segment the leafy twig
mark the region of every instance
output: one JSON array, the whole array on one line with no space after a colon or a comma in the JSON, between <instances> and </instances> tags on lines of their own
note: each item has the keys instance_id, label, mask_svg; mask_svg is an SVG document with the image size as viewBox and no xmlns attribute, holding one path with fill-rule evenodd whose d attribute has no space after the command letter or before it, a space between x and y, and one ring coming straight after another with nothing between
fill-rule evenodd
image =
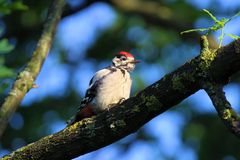
<instances>
[{"instance_id":1,"label":"leafy twig","mask_svg":"<svg viewBox=\"0 0 240 160\"><path fill-rule=\"evenodd\" d=\"M224 33L224 29L225 25L233 19L237 17L238 16L240 16L240 11L230 18L226 19L228 18L223 18L219 20L211 13L208 10L204 9L202 10L207 13L211 18L214 22L214 23L211 27L205 28L192 29L181 32L180 34L182 34L194 32L202 32L207 31L206 35L207 35L212 32L215 31L219 30L220 28L221 32L221 33L219 37L218 36L219 42L219 49L222 45L222 43L224 36L225 35L226 35L234 39L238 39L239 37L235 35L231 34L226 34Z\"/></svg>"}]
</instances>

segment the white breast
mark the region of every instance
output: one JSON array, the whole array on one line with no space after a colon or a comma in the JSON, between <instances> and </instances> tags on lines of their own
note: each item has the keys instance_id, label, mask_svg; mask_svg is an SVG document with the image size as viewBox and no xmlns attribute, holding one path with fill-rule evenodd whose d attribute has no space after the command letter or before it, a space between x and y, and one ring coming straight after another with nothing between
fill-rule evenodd
<instances>
[{"instance_id":1,"label":"white breast","mask_svg":"<svg viewBox=\"0 0 240 160\"><path fill-rule=\"evenodd\" d=\"M99 85L98 91L94 101L96 107L96 111L99 110L104 110L111 106L118 103L121 99L128 99L130 95L131 85L132 81L131 80L130 75L126 70L124 73L119 69L114 70L116 71L110 72L105 69L98 72L103 73L105 73L105 77L104 77Z\"/></svg>"}]
</instances>

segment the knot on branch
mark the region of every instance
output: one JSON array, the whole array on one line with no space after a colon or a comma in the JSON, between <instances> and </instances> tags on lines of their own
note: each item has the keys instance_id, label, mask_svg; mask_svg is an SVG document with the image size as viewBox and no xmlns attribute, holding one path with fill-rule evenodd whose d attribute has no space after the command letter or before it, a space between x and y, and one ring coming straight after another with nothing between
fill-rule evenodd
<instances>
[{"instance_id":1,"label":"knot on branch","mask_svg":"<svg viewBox=\"0 0 240 160\"><path fill-rule=\"evenodd\" d=\"M201 53L205 51L203 50L209 50L209 43L206 36L204 35L205 36L201 36L200 41Z\"/></svg>"},{"instance_id":2,"label":"knot on branch","mask_svg":"<svg viewBox=\"0 0 240 160\"><path fill-rule=\"evenodd\" d=\"M32 88L34 80L30 72L23 70L25 71L20 72L17 78L17 79L14 84L13 88L9 93L9 95L13 96L18 97L24 92L26 92L30 89Z\"/></svg>"}]
</instances>

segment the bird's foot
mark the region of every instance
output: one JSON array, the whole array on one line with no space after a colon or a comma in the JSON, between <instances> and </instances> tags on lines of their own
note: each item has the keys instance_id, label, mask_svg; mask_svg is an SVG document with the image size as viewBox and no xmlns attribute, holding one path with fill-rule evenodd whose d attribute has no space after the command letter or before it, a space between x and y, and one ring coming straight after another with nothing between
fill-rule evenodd
<instances>
[{"instance_id":1,"label":"bird's foot","mask_svg":"<svg viewBox=\"0 0 240 160\"><path fill-rule=\"evenodd\" d=\"M121 98L117 104L119 104L123 103L126 99L125 98Z\"/></svg>"}]
</instances>

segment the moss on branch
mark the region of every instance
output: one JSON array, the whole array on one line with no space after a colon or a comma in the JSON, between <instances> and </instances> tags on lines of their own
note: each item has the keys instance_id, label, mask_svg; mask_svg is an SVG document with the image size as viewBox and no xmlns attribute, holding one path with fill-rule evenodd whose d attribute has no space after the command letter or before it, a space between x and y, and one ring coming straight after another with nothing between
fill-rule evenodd
<instances>
[{"instance_id":1,"label":"moss on branch","mask_svg":"<svg viewBox=\"0 0 240 160\"><path fill-rule=\"evenodd\" d=\"M236 113L227 100L225 94L223 90L223 85L219 84L211 83L207 83L207 85L205 85L205 89L209 96L219 115L219 116L229 129L232 133L233 133L238 137L240 137L240 118L238 114Z\"/></svg>"}]
</instances>

